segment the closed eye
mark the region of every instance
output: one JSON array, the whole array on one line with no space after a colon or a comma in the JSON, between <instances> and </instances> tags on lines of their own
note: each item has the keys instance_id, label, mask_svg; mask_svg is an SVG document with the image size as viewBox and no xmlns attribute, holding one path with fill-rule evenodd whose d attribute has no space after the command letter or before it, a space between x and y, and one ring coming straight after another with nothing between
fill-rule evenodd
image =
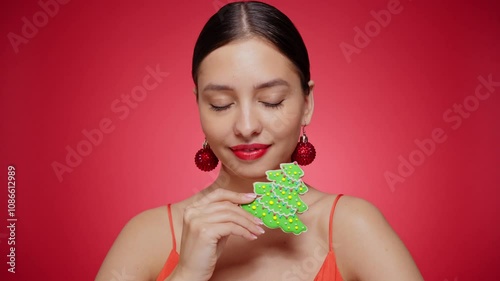
<instances>
[{"instance_id":1,"label":"closed eye","mask_svg":"<svg viewBox=\"0 0 500 281\"><path fill-rule=\"evenodd\" d=\"M223 106L216 106L212 104L210 104L210 109L214 111L223 111L229 109L229 108L232 104L227 105Z\"/></svg>"},{"instance_id":2,"label":"closed eye","mask_svg":"<svg viewBox=\"0 0 500 281\"><path fill-rule=\"evenodd\" d=\"M260 103L264 104L264 106L271 108L278 108L282 106L284 104L282 104L284 100L281 100L281 101L277 103L272 103L262 102Z\"/></svg>"}]
</instances>

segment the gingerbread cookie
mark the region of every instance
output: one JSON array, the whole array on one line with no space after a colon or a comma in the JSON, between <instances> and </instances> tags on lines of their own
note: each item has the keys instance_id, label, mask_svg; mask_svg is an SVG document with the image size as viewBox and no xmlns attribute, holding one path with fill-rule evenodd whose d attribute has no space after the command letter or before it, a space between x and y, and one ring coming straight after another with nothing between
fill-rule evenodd
<instances>
[{"instance_id":1,"label":"gingerbread cookie","mask_svg":"<svg viewBox=\"0 0 500 281\"><path fill-rule=\"evenodd\" d=\"M258 194L256 200L248 204L241 205L242 208L257 217L261 219L266 226L273 229L280 227L284 232L298 234L307 231L307 227L302 222L297 215L306 211L309 207L301 200L300 196L308 191L308 187L303 183L301 179L304 175L303 171L296 162L291 163L284 163L280 164L281 170L272 170L266 171L267 179L272 182L254 182L254 193Z\"/></svg>"}]
</instances>

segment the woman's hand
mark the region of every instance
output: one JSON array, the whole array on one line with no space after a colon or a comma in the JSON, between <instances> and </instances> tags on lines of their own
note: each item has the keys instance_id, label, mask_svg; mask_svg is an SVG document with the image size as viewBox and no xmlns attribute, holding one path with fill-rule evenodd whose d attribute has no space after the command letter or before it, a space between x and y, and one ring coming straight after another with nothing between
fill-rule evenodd
<instances>
[{"instance_id":1,"label":"woman's hand","mask_svg":"<svg viewBox=\"0 0 500 281\"><path fill-rule=\"evenodd\" d=\"M168 280L179 280L202 281L211 279L216 263L222 252L225 244L229 235L233 235L240 236L249 240L255 240L257 236L263 234L264 230L259 225L263 223L258 219L237 205L242 204L249 203L255 200L256 195L251 193L249 194L232 192L224 189L217 189L207 195L202 199L187 207L184 212L182 237L179 263Z\"/></svg>"}]
</instances>

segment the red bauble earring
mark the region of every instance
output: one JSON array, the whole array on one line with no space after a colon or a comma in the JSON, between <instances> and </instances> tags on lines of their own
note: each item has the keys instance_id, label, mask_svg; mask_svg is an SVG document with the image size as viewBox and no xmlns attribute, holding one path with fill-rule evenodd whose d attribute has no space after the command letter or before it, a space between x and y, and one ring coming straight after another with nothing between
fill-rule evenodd
<instances>
[{"instance_id":1,"label":"red bauble earring","mask_svg":"<svg viewBox=\"0 0 500 281\"><path fill-rule=\"evenodd\" d=\"M194 159L195 161L196 166L201 170L207 172L213 170L218 164L219 160L210 148L206 139L203 144L203 148L199 150L196 154Z\"/></svg>"},{"instance_id":2,"label":"red bauble earring","mask_svg":"<svg viewBox=\"0 0 500 281\"><path fill-rule=\"evenodd\" d=\"M302 135L293 153L292 154L292 161L296 161L299 165L303 166L308 165L313 162L314 158L315 160L316 152L314 146L309 142L305 132L305 125L302 130Z\"/></svg>"}]
</instances>

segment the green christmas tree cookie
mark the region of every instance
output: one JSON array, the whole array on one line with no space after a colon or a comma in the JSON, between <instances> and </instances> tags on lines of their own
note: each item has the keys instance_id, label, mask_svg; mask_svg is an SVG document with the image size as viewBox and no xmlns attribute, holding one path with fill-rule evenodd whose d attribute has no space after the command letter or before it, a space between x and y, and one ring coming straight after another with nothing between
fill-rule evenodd
<instances>
[{"instance_id":1,"label":"green christmas tree cookie","mask_svg":"<svg viewBox=\"0 0 500 281\"><path fill-rule=\"evenodd\" d=\"M280 164L281 170L272 170L266 171L267 179L272 182L256 182L253 184L255 193L257 194L257 198L251 203L241 205L242 208L262 220L267 227L274 229L280 227L284 232L293 233L297 235L307 230L307 228L297 216L298 213L304 213L309 207L301 200L300 196L308 191L308 187L303 183L301 179L304 175L303 171L296 162L291 163L284 163Z\"/></svg>"}]
</instances>

